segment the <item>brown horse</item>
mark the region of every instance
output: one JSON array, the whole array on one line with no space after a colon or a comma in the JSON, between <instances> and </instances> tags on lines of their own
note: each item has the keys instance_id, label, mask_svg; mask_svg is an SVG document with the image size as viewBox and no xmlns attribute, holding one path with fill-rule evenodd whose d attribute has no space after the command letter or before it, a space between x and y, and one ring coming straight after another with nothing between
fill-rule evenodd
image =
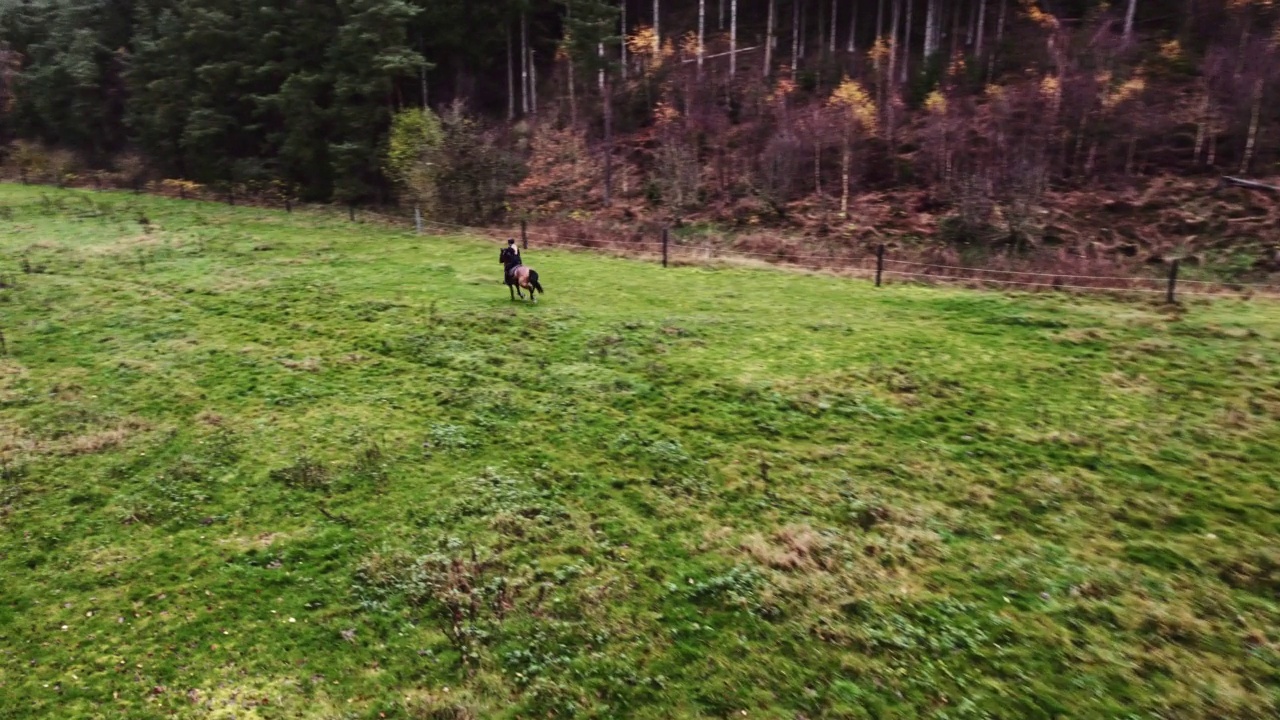
<instances>
[{"instance_id":1,"label":"brown horse","mask_svg":"<svg viewBox=\"0 0 1280 720\"><path fill-rule=\"evenodd\" d=\"M514 252L514 248L506 248L500 255L500 260L504 265L505 269L504 274L505 282L511 291L513 302L517 295L523 300L525 296L521 290L528 290L530 299L536 303L535 290L539 293L545 292L539 282L538 274L535 270L521 264L518 252Z\"/></svg>"}]
</instances>

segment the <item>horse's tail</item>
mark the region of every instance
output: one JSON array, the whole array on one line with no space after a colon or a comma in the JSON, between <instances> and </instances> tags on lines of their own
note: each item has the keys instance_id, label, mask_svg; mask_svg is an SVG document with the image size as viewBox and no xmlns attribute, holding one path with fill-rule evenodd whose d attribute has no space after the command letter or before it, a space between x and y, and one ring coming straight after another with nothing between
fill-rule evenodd
<instances>
[{"instance_id":1,"label":"horse's tail","mask_svg":"<svg viewBox=\"0 0 1280 720\"><path fill-rule=\"evenodd\" d=\"M540 293L545 294L545 292L539 282L537 272L531 269L529 272L529 282L531 287L535 289Z\"/></svg>"}]
</instances>

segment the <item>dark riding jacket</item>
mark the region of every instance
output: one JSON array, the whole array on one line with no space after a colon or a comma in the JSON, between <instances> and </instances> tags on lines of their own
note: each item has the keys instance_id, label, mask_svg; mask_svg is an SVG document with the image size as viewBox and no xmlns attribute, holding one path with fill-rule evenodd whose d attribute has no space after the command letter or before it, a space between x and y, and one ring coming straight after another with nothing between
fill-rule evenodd
<instances>
[{"instance_id":1,"label":"dark riding jacket","mask_svg":"<svg viewBox=\"0 0 1280 720\"><path fill-rule=\"evenodd\" d=\"M521 265L519 249L513 246L509 246L500 250L500 262L506 267L505 271L508 281L510 280L511 271L515 268Z\"/></svg>"}]
</instances>

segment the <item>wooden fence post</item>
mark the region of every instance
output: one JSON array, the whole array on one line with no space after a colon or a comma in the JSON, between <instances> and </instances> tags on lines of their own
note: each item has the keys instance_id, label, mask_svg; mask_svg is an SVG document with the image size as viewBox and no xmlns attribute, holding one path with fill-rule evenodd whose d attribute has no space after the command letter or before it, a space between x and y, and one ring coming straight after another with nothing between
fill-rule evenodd
<instances>
[{"instance_id":1,"label":"wooden fence post","mask_svg":"<svg viewBox=\"0 0 1280 720\"><path fill-rule=\"evenodd\" d=\"M877 257L875 280L875 286L880 287L881 286L884 263L884 252L885 248L884 244L878 244L876 251L876 259Z\"/></svg>"},{"instance_id":2,"label":"wooden fence post","mask_svg":"<svg viewBox=\"0 0 1280 720\"><path fill-rule=\"evenodd\" d=\"M284 199L285 203L286 212L290 214L292 213L292 203L291 198L287 194Z\"/></svg>"},{"instance_id":3,"label":"wooden fence post","mask_svg":"<svg viewBox=\"0 0 1280 720\"><path fill-rule=\"evenodd\" d=\"M349 220L354 223L355 219L355 202L353 201L348 204L349 214Z\"/></svg>"},{"instance_id":4,"label":"wooden fence post","mask_svg":"<svg viewBox=\"0 0 1280 720\"><path fill-rule=\"evenodd\" d=\"M669 229L664 227L662 231L662 264L664 268L668 267Z\"/></svg>"},{"instance_id":5,"label":"wooden fence post","mask_svg":"<svg viewBox=\"0 0 1280 720\"><path fill-rule=\"evenodd\" d=\"M1174 259L1171 265L1168 278L1167 295L1167 302L1171 304L1176 302L1175 295L1178 272L1180 263L1179 259Z\"/></svg>"},{"instance_id":6,"label":"wooden fence post","mask_svg":"<svg viewBox=\"0 0 1280 720\"><path fill-rule=\"evenodd\" d=\"M527 219L521 219L521 229L522 247L524 250L528 250Z\"/></svg>"}]
</instances>

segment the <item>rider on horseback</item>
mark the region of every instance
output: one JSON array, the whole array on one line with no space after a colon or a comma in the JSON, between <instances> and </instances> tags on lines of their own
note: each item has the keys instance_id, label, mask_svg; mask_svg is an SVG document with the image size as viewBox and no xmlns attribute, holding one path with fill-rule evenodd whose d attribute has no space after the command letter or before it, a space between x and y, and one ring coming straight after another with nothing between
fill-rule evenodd
<instances>
[{"instance_id":1,"label":"rider on horseback","mask_svg":"<svg viewBox=\"0 0 1280 720\"><path fill-rule=\"evenodd\" d=\"M505 281L508 286L514 283L513 270L522 265L519 250L513 238L508 240L508 246L500 252L500 262L504 263L505 271Z\"/></svg>"},{"instance_id":2,"label":"rider on horseback","mask_svg":"<svg viewBox=\"0 0 1280 720\"><path fill-rule=\"evenodd\" d=\"M513 301L518 296L523 299L522 289L527 289L530 295L530 299L535 302L534 292L543 293L544 291L538 279L538 273L532 268L523 266L519 250L514 239L509 239L508 246L500 252L500 262L505 266L504 281L511 291Z\"/></svg>"}]
</instances>

